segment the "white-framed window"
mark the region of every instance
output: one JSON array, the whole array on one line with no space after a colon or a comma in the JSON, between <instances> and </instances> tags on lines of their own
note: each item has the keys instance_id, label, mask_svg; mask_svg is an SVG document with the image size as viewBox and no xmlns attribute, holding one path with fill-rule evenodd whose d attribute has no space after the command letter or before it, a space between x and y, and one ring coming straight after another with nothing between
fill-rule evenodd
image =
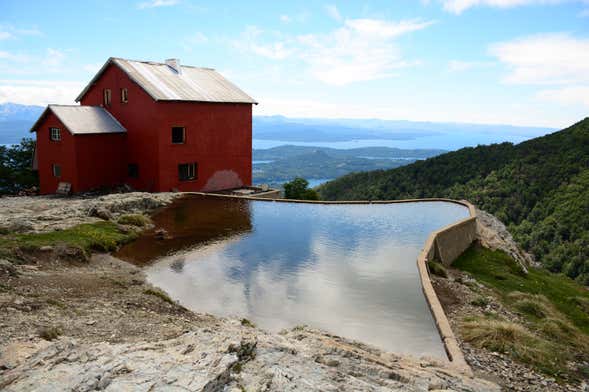
<instances>
[{"instance_id":1,"label":"white-framed window","mask_svg":"<svg viewBox=\"0 0 589 392\"><path fill-rule=\"evenodd\" d=\"M176 126L177 127L172 127L172 135L171 133L172 139L172 144L184 144L186 140L185 128Z\"/></svg>"},{"instance_id":2,"label":"white-framed window","mask_svg":"<svg viewBox=\"0 0 589 392\"><path fill-rule=\"evenodd\" d=\"M182 181L186 181L193 180L197 178L197 163L195 162L193 163L179 164L178 166L179 180Z\"/></svg>"},{"instance_id":3,"label":"white-framed window","mask_svg":"<svg viewBox=\"0 0 589 392\"><path fill-rule=\"evenodd\" d=\"M126 88L121 88L121 103L127 103L128 101L128 89Z\"/></svg>"},{"instance_id":4,"label":"white-framed window","mask_svg":"<svg viewBox=\"0 0 589 392\"><path fill-rule=\"evenodd\" d=\"M110 89L104 89L103 92L103 98L104 106L110 106L111 104L111 98L112 98Z\"/></svg>"},{"instance_id":5,"label":"white-framed window","mask_svg":"<svg viewBox=\"0 0 589 392\"><path fill-rule=\"evenodd\" d=\"M50 140L53 141L60 141L61 139L61 137L60 128L55 127L51 127L49 128Z\"/></svg>"},{"instance_id":6,"label":"white-framed window","mask_svg":"<svg viewBox=\"0 0 589 392\"><path fill-rule=\"evenodd\" d=\"M61 177L61 166L57 164L53 164L52 167L53 176L58 178Z\"/></svg>"}]
</instances>

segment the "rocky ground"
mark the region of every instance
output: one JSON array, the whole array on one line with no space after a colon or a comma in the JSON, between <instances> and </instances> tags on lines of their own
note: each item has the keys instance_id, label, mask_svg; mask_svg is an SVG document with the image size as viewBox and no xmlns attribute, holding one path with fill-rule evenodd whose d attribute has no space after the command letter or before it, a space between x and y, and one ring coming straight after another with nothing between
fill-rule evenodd
<instances>
[{"instance_id":1,"label":"rocky ground","mask_svg":"<svg viewBox=\"0 0 589 392\"><path fill-rule=\"evenodd\" d=\"M93 223L106 218L116 217L124 214L148 212L170 203L179 193L160 193L130 192L96 196L84 196L64 197L51 195L47 196L0 197L0 229L11 232L42 232L67 228L81 223Z\"/></svg>"},{"instance_id":2,"label":"rocky ground","mask_svg":"<svg viewBox=\"0 0 589 392\"><path fill-rule=\"evenodd\" d=\"M170 300L165 294L147 283L141 269L104 254L95 254L89 261L77 256L57 247L28 251L21 263L0 262L0 391L63 391L119 390L270 391L310 390L333 391L417 391L440 390L469 391L499 391L495 383L460 373L444 363L396 356L365 345L304 327L273 334L260 330L246 320L222 319L189 311ZM24 232L42 232L119 216L130 213L144 213L169 203L177 194L130 193L89 198L25 197L0 199L0 226L5 230Z\"/></svg>"}]
</instances>

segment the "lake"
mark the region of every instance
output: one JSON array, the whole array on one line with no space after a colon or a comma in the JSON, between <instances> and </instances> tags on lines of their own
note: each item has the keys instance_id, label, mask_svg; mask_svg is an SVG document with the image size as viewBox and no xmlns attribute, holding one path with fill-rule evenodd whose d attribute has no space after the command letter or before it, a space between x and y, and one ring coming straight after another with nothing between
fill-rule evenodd
<instances>
[{"instance_id":1,"label":"lake","mask_svg":"<svg viewBox=\"0 0 589 392\"><path fill-rule=\"evenodd\" d=\"M398 353L446 358L443 346L422 291L416 264L416 258L430 232L469 216L468 209L458 204L442 202L348 205L305 204L193 196L178 201L154 216L155 226L166 228L172 238L156 241L153 230L147 232L136 241L122 248L117 256L144 266L149 281L164 290L175 300L194 311L249 319L261 328L274 331L305 324Z\"/></svg>"}]
</instances>

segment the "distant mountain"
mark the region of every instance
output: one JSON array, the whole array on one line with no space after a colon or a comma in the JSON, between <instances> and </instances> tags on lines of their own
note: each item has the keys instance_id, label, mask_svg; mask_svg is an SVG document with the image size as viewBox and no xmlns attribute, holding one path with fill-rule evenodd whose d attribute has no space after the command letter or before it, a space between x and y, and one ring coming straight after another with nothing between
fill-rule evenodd
<instances>
[{"instance_id":1,"label":"distant mountain","mask_svg":"<svg viewBox=\"0 0 589 392\"><path fill-rule=\"evenodd\" d=\"M518 242L550 270L563 273L589 286L589 117L567 129L515 145L506 143L462 149L395 169L351 174L325 184L319 190L322 198L329 200L392 199L435 197L446 197L469 200L480 208L491 212L507 224Z\"/></svg>"},{"instance_id":2,"label":"distant mountain","mask_svg":"<svg viewBox=\"0 0 589 392\"><path fill-rule=\"evenodd\" d=\"M0 105L0 121L17 121L19 120L34 121L37 119L44 109L45 108L41 106L31 105L23 105L12 103L5 103Z\"/></svg>"},{"instance_id":3,"label":"distant mountain","mask_svg":"<svg viewBox=\"0 0 589 392\"><path fill-rule=\"evenodd\" d=\"M382 158L385 159L422 159L432 157L448 151L437 149L404 149L385 147L369 147L346 149L338 149L326 147L285 145L268 149L253 149L253 160L270 160L283 159L313 153L319 151L323 152L330 156L337 157L358 157L370 159Z\"/></svg>"},{"instance_id":4,"label":"distant mountain","mask_svg":"<svg viewBox=\"0 0 589 392\"><path fill-rule=\"evenodd\" d=\"M467 146L473 146L508 141L516 143L548 133L553 129L537 127L517 127L505 125L487 125L401 121L370 119L328 119L306 118L288 118L281 116L253 116L253 138L258 141L265 142L260 145L300 144L319 143L324 146L347 148L355 145L384 145L398 147L403 149L430 148L452 150ZM23 137L31 137L28 131L43 110L42 106L29 106L10 103L0 104L0 144L16 143ZM332 143L348 143L348 146L336 145ZM364 140L372 143L362 144Z\"/></svg>"},{"instance_id":5,"label":"distant mountain","mask_svg":"<svg viewBox=\"0 0 589 392\"><path fill-rule=\"evenodd\" d=\"M22 138L27 137L35 137L29 133L31 127L42 112L44 108L40 106L30 105L23 105L11 103L0 104L0 144L14 144L19 143Z\"/></svg>"},{"instance_id":6,"label":"distant mountain","mask_svg":"<svg viewBox=\"0 0 589 392\"><path fill-rule=\"evenodd\" d=\"M302 177L309 180L329 180L349 173L380 169L387 169L401 166L446 152L442 150L407 150L383 147L373 147L350 149L337 149L320 147L294 146L288 145L269 149L253 150L253 174L254 182L258 184L264 183L275 185L280 185L297 177Z\"/></svg>"},{"instance_id":7,"label":"distant mountain","mask_svg":"<svg viewBox=\"0 0 589 392\"><path fill-rule=\"evenodd\" d=\"M277 140L286 143L315 142L328 143L364 140L398 141L397 146L404 148L434 148L453 149L480 144L487 144L505 141L518 142L546 134L554 129L542 127L521 127L506 125L487 125L456 123L442 123L368 119L328 119L306 118L288 118L281 116L255 116L253 120L254 139L263 140Z\"/></svg>"}]
</instances>

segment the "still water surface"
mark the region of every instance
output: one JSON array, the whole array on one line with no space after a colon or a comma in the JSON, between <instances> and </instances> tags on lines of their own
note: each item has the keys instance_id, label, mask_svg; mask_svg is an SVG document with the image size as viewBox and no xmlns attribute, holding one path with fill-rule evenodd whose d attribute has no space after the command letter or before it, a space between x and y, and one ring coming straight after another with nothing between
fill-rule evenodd
<instances>
[{"instance_id":1,"label":"still water surface","mask_svg":"<svg viewBox=\"0 0 589 392\"><path fill-rule=\"evenodd\" d=\"M416 258L430 232L468 216L468 209L457 204L440 202L358 205L320 205L193 197L180 200L154 217L156 225L168 229L173 239L157 241L151 232L122 249L118 256L139 263L145 263L149 281L165 290L170 296L192 310L223 316L234 316L247 318L263 328L273 331L305 324L378 346L386 350L419 356L426 355L445 358L443 347L421 289L416 263Z\"/></svg>"}]
</instances>

